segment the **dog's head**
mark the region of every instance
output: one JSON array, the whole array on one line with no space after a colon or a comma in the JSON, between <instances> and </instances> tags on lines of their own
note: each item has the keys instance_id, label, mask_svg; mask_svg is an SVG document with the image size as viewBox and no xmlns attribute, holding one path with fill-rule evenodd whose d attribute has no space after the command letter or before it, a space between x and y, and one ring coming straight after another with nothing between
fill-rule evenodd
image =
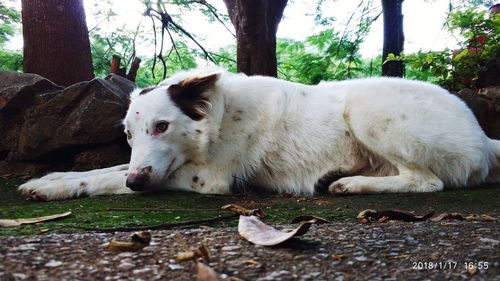
<instances>
[{"instance_id":1,"label":"dog's head","mask_svg":"<svg viewBox=\"0 0 500 281\"><path fill-rule=\"evenodd\" d=\"M132 150L126 185L131 189L136 191L153 189L161 184L176 170L188 162L194 162L203 161L203 153L209 137L207 130L210 125L210 115L212 111L212 105L216 95L216 83L221 76L221 72L206 74L183 73L166 80L156 87L152 87L144 89L136 89L131 95L131 102L124 121L125 131Z\"/></svg>"}]
</instances>

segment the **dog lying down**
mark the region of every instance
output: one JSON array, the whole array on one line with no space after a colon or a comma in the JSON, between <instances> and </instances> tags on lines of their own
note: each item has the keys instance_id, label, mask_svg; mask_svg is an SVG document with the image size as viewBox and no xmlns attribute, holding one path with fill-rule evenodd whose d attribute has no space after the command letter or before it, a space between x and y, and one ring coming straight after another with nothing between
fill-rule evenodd
<instances>
[{"instance_id":1,"label":"dog lying down","mask_svg":"<svg viewBox=\"0 0 500 281\"><path fill-rule=\"evenodd\" d=\"M314 87L267 77L233 74L219 68L203 68L177 74L154 87L134 90L131 94L131 103L123 123L132 152L130 164L85 172L52 173L21 185L19 189L24 194L39 200L54 200L108 194L119 194L160 189L170 189L217 194L229 193L232 186L255 186L276 192L312 195L320 183L327 186L332 194L416 192L437 192L445 187L461 187L477 185L483 182L500 182L500 141L489 139L481 129L472 113L463 102L443 89L427 83L394 78L373 78L335 82L323 82Z\"/></svg>"}]
</instances>

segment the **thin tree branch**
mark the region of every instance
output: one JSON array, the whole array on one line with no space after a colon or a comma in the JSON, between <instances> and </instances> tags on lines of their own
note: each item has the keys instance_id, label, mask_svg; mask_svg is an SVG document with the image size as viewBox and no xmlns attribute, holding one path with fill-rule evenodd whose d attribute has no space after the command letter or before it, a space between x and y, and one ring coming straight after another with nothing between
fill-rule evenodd
<instances>
[{"instance_id":1,"label":"thin tree branch","mask_svg":"<svg viewBox=\"0 0 500 281\"><path fill-rule=\"evenodd\" d=\"M200 4L205 6L209 11L216 19L216 20L220 22L229 33L235 38L236 38L236 34L233 33L230 29L220 17L217 13L217 9L204 0L199 0L201 1L194 1Z\"/></svg>"},{"instance_id":2,"label":"thin tree branch","mask_svg":"<svg viewBox=\"0 0 500 281\"><path fill-rule=\"evenodd\" d=\"M163 81L166 77L167 69L166 62L164 58L162 52L163 54L164 38L164 33L166 28L163 26L162 25L161 37L161 41L160 48L159 52L157 56L160 61L162 62L163 68L163 72L162 79Z\"/></svg>"},{"instance_id":3,"label":"thin tree branch","mask_svg":"<svg viewBox=\"0 0 500 281\"><path fill-rule=\"evenodd\" d=\"M154 48L156 54L157 42L156 25L153 17L151 16L150 16L149 11L147 11L147 15L149 15L151 19L152 21L153 28L154 40ZM153 79L156 79L155 75L156 59L157 59L155 55L153 58L153 62L151 70Z\"/></svg>"},{"instance_id":4,"label":"thin tree branch","mask_svg":"<svg viewBox=\"0 0 500 281\"><path fill-rule=\"evenodd\" d=\"M168 212L172 211L179 212L196 212L217 211L226 211L219 208L207 208L203 209L185 208L107 208L106 211L141 211L146 212L161 211Z\"/></svg>"},{"instance_id":5,"label":"thin tree branch","mask_svg":"<svg viewBox=\"0 0 500 281\"><path fill-rule=\"evenodd\" d=\"M166 29L171 41L173 49L175 52L181 65L182 69L184 69L185 68L180 55L178 51L177 46L169 29L168 28L164 28Z\"/></svg>"},{"instance_id":6,"label":"thin tree branch","mask_svg":"<svg viewBox=\"0 0 500 281\"><path fill-rule=\"evenodd\" d=\"M87 227L73 226L72 228L97 232L119 232L117 231L126 232L130 231L153 230L160 230L171 229L176 227L187 226L199 225L204 224L210 224L228 220L234 219L240 216L239 214L232 214L225 216L219 216L214 218L195 220L185 221L173 223L166 223L157 225L147 226L136 226L126 227L104 228L97 228Z\"/></svg>"}]
</instances>

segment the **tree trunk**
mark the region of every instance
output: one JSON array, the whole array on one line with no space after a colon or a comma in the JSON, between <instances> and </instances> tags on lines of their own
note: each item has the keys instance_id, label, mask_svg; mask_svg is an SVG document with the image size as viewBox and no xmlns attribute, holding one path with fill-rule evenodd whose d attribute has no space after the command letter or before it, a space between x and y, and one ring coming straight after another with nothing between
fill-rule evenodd
<instances>
[{"instance_id":1,"label":"tree trunk","mask_svg":"<svg viewBox=\"0 0 500 281\"><path fill-rule=\"evenodd\" d=\"M403 0L382 0L384 27L383 57L383 61L387 60L387 56L391 53L397 56L403 51L404 45L403 17L402 12L402 6ZM404 73L404 66L403 61L388 61L382 64L382 76L388 76L403 77Z\"/></svg>"},{"instance_id":2,"label":"tree trunk","mask_svg":"<svg viewBox=\"0 0 500 281\"><path fill-rule=\"evenodd\" d=\"M237 67L238 71L250 75L256 75L277 76L276 41L276 33L285 8L288 0L224 0L232 23L236 31L237 43Z\"/></svg>"},{"instance_id":3,"label":"tree trunk","mask_svg":"<svg viewBox=\"0 0 500 281\"><path fill-rule=\"evenodd\" d=\"M66 86L79 82L92 79L94 77L88 32L82 0L22 0L22 20L24 43L24 60L23 65L25 73L35 73L49 79L58 84Z\"/></svg>"}]
</instances>

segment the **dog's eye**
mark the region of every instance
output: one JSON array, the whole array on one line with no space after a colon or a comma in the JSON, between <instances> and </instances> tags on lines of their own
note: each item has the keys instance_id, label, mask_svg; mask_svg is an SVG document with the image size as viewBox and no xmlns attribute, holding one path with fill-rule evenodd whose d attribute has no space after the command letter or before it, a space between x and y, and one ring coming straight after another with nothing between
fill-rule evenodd
<instances>
[{"instance_id":1,"label":"dog's eye","mask_svg":"<svg viewBox=\"0 0 500 281\"><path fill-rule=\"evenodd\" d=\"M132 139L132 135L130 131L128 129L126 132L127 136L127 139L130 139L128 140Z\"/></svg>"},{"instance_id":2,"label":"dog's eye","mask_svg":"<svg viewBox=\"0 0 500 281\"><path fill-rule=\"evenodd\" d=\"M169 123L165 121L160 121L155 124L155 129L157 133L162 133L166 131L168 129Z\"/></svg>"}]
</instances>

